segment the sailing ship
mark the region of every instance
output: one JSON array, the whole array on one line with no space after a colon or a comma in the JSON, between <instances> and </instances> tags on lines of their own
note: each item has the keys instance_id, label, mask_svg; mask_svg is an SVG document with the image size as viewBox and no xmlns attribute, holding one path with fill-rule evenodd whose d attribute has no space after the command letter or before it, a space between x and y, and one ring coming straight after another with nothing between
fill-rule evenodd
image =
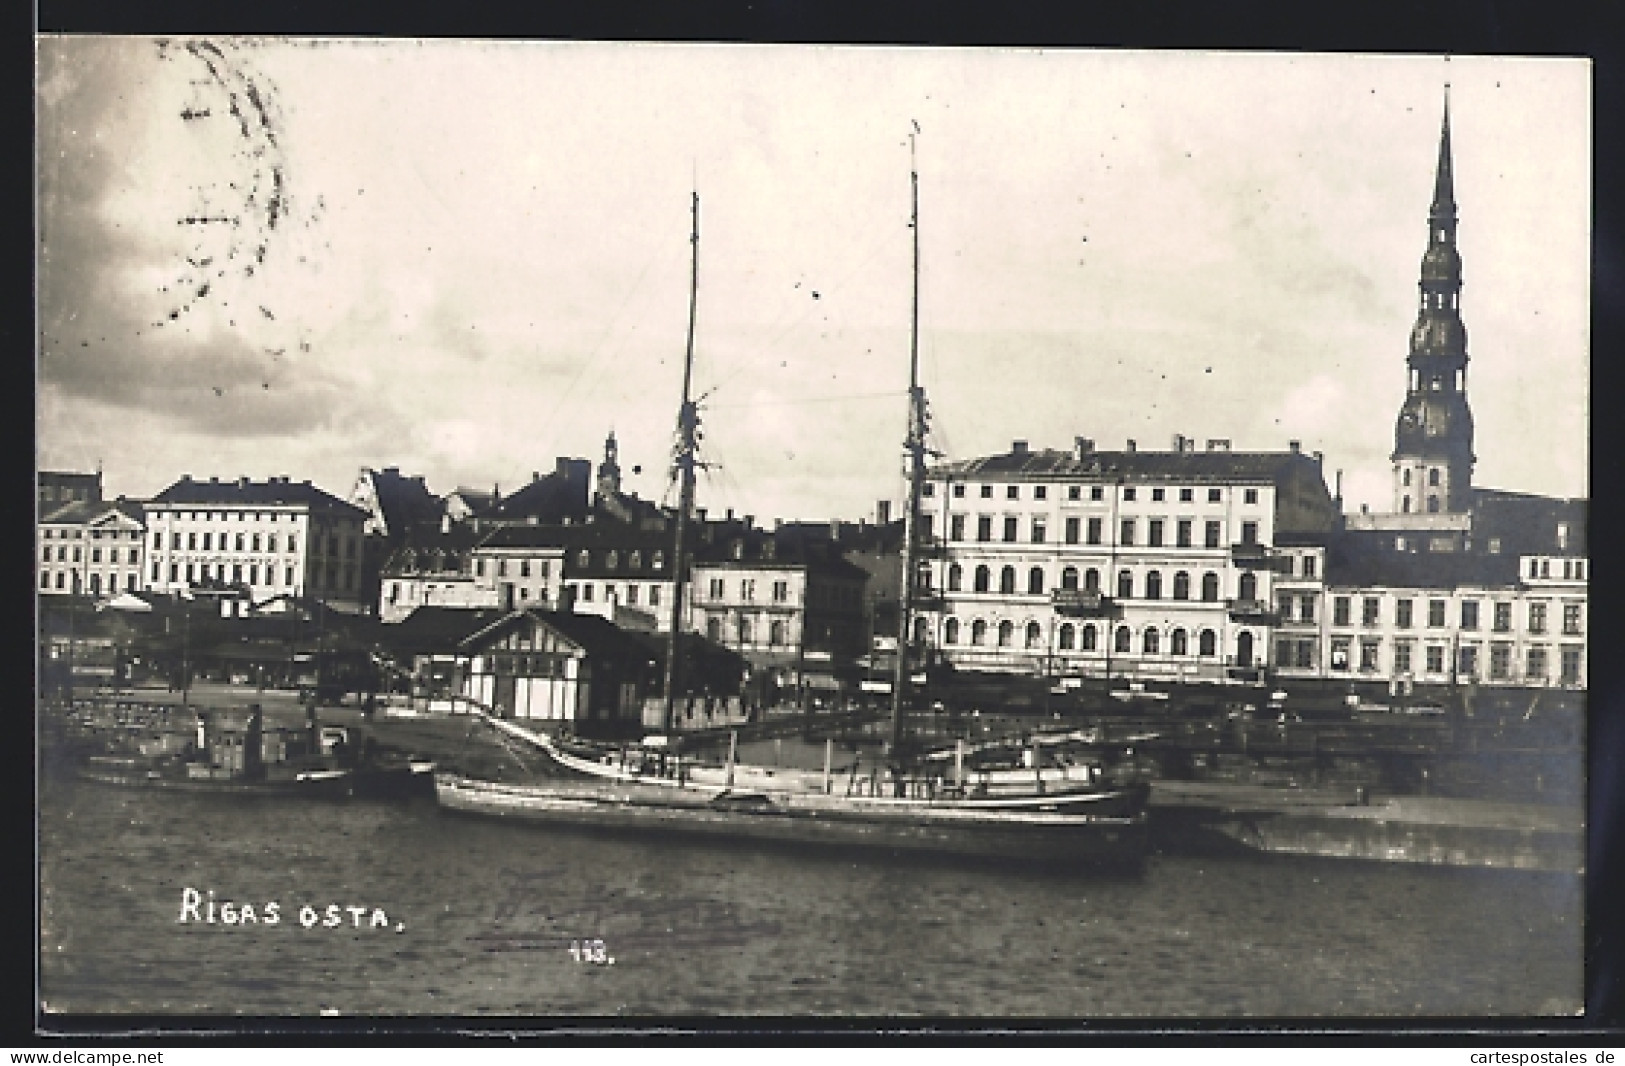
<instances>
[{"instance_id":1,"label":"sailing ship","mask_svg":"<svg viewBox=\"0 0 1625 1066\"><path fill-rule=\"evenodd\" d=\"M902 579L888 759L861 775L856 763L837 774L827 745L823 772L739 765L733 733L726 762L720 766L683 755L666 735L614 749L577 748L476 708L475 712L500 733L545 755L549 777L527 781L487 780L451 771L436 772L436 798L448 810L537 822L695 834L727 839L836 844L1038 861L1136 861L1146 854L1147 783L1115 778L1097 746L1038 740L1015 746L1016 758L1000 760L960 743L950 750L924 751L909 743L904 729L912 674L910 658L922 487L925 473L926 402L919 380L919 249L918 170L911 165L913 277L907 434L908 486L901 551ZM675 591L663 684L666 732L674 732L678 636L681 630L686 521L693 505L697 408L690 396L698 283L699 197L693 194L690 314L675 464L680 488L674 527Z\"/></svg>"}]
</instances>

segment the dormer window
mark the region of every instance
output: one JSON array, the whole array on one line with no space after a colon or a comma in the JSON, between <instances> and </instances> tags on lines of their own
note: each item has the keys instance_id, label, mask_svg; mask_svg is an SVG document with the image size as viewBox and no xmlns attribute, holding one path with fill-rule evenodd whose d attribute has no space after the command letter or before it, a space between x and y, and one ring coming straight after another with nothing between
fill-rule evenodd
<instances>
[{"instance_id":1,"label":"dormer window","mask_svg":"<svg viewBox=\"0 0 1625 1066\"><path fill-rule=\"evenodd\" d=\"M577 564L579 568L585 569L590 566L590 554L589 550L582 549L578 554Z\"/></svg>"}]
</instances>

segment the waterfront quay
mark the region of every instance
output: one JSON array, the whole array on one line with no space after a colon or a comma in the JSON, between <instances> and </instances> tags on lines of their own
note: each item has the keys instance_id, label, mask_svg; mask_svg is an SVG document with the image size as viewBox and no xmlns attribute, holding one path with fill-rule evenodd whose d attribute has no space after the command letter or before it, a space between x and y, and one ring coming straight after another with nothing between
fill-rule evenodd
<instances>
[{"instance_id":1,"label":"waterfront quay","mask_svg":"<svg viewBox=\"0 0 1625 1066\"><path fill-rule=\"evenodd\" d=\"M1575 872L1584 866L1583 765L1576 706L1478 703L1472 718L1459 712L1422 716L1380 711L1326 720L1268 713L1259 703L1227 700L1204 712L1190 697L1157 704L1115 700L1048 711L950 713L941 708L908 715L908 731L938 743L989 743L1034 732L1078 730L1120 747L1133 770L1151 780L1152 831L1160 849L1183 852L1241 850L1379 861ZM858 709L812 712L789 706L767 710L753 722L684 734L684 750L720 758L732 740L743 763L817 770L832 753L839 770L881 763L891 725L883 713ZM381 748L464 772L514 778L556 772L472 715L418 713L383 700L370 708L354 700L315 709L321 725L344 727ZM294 728L307 724L309 709L297 690L204 682L184 693L152 688L78 693L74 710L97 713L130 729L185 728L182 707L228 712L259 704L268 723Z\"/></svg>"}]
</instances>

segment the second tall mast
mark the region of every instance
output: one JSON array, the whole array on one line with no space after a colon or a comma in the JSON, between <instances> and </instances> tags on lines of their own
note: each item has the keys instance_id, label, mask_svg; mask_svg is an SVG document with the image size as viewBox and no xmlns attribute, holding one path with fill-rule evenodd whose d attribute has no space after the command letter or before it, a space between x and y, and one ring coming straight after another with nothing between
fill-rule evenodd
<instances>
[{"instance_id":1,"label":"second tall mast","mask_svg":"<svg viewBox=\"0 0 1625 1066\"><path fill-rule=\"evenodd\" d=\"M663 680L664 730L669 733L676 729L675 706L686 566L684 561L686 524L694 502L697 430L699 421L697 406L691 399L691 389L697 306L699 197L696 190L692 195L691 260L691 279L688 326L681 399L678 417L678 439L675 461L679 482L679 499L676 517L672 564L673 588L669 642Z\"/></svg>"}]
</instances>

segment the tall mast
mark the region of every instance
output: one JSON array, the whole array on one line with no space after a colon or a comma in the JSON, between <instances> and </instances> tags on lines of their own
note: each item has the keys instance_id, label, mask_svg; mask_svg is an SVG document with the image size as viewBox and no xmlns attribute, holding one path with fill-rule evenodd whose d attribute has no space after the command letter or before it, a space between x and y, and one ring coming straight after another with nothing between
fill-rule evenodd
<instances>
[{"instance_id":1,"label":"tall mast","mask_svg":"<svg viewBox=\"0 0 1625 1066\"><path fill-rule=\"evenodd\" d=\"M676 723L675 706L679 641L682 625L683 593L686 569L684 561L686 523L694 501L695 481L695 456L698 422L697 405L690 399L697 305L699 197L696 190L692 195L691 262L691 284L688 327L681 400L678 418L678 442L676 452L676 471L679 477L679 500L676 520L672 566L673 588L670 632L663 687L665 731L674 731Z\"/></svg>"},{"instance_id":2,"label":"tall mast","mask_svg":"<svg viewBox=\"0 0 1625 1066\"><path fill-rule=\"evenodd\" d=\"M914 160L915 136L911 133L911 229L913 233L913 287L910 340L910 370L908 431L906 441L908 489L900 560L899 621L895 673L892 689L891 745L896 759L902 741L905 706L905 690L910 681L909 653L913 602L915 597L915 542L919 523L920 501L924 472L926 417L923 387L919 386L918 349L919 315L919 267L920 255L918 195L918 175Z\"/></svg>"}]
</instances>

